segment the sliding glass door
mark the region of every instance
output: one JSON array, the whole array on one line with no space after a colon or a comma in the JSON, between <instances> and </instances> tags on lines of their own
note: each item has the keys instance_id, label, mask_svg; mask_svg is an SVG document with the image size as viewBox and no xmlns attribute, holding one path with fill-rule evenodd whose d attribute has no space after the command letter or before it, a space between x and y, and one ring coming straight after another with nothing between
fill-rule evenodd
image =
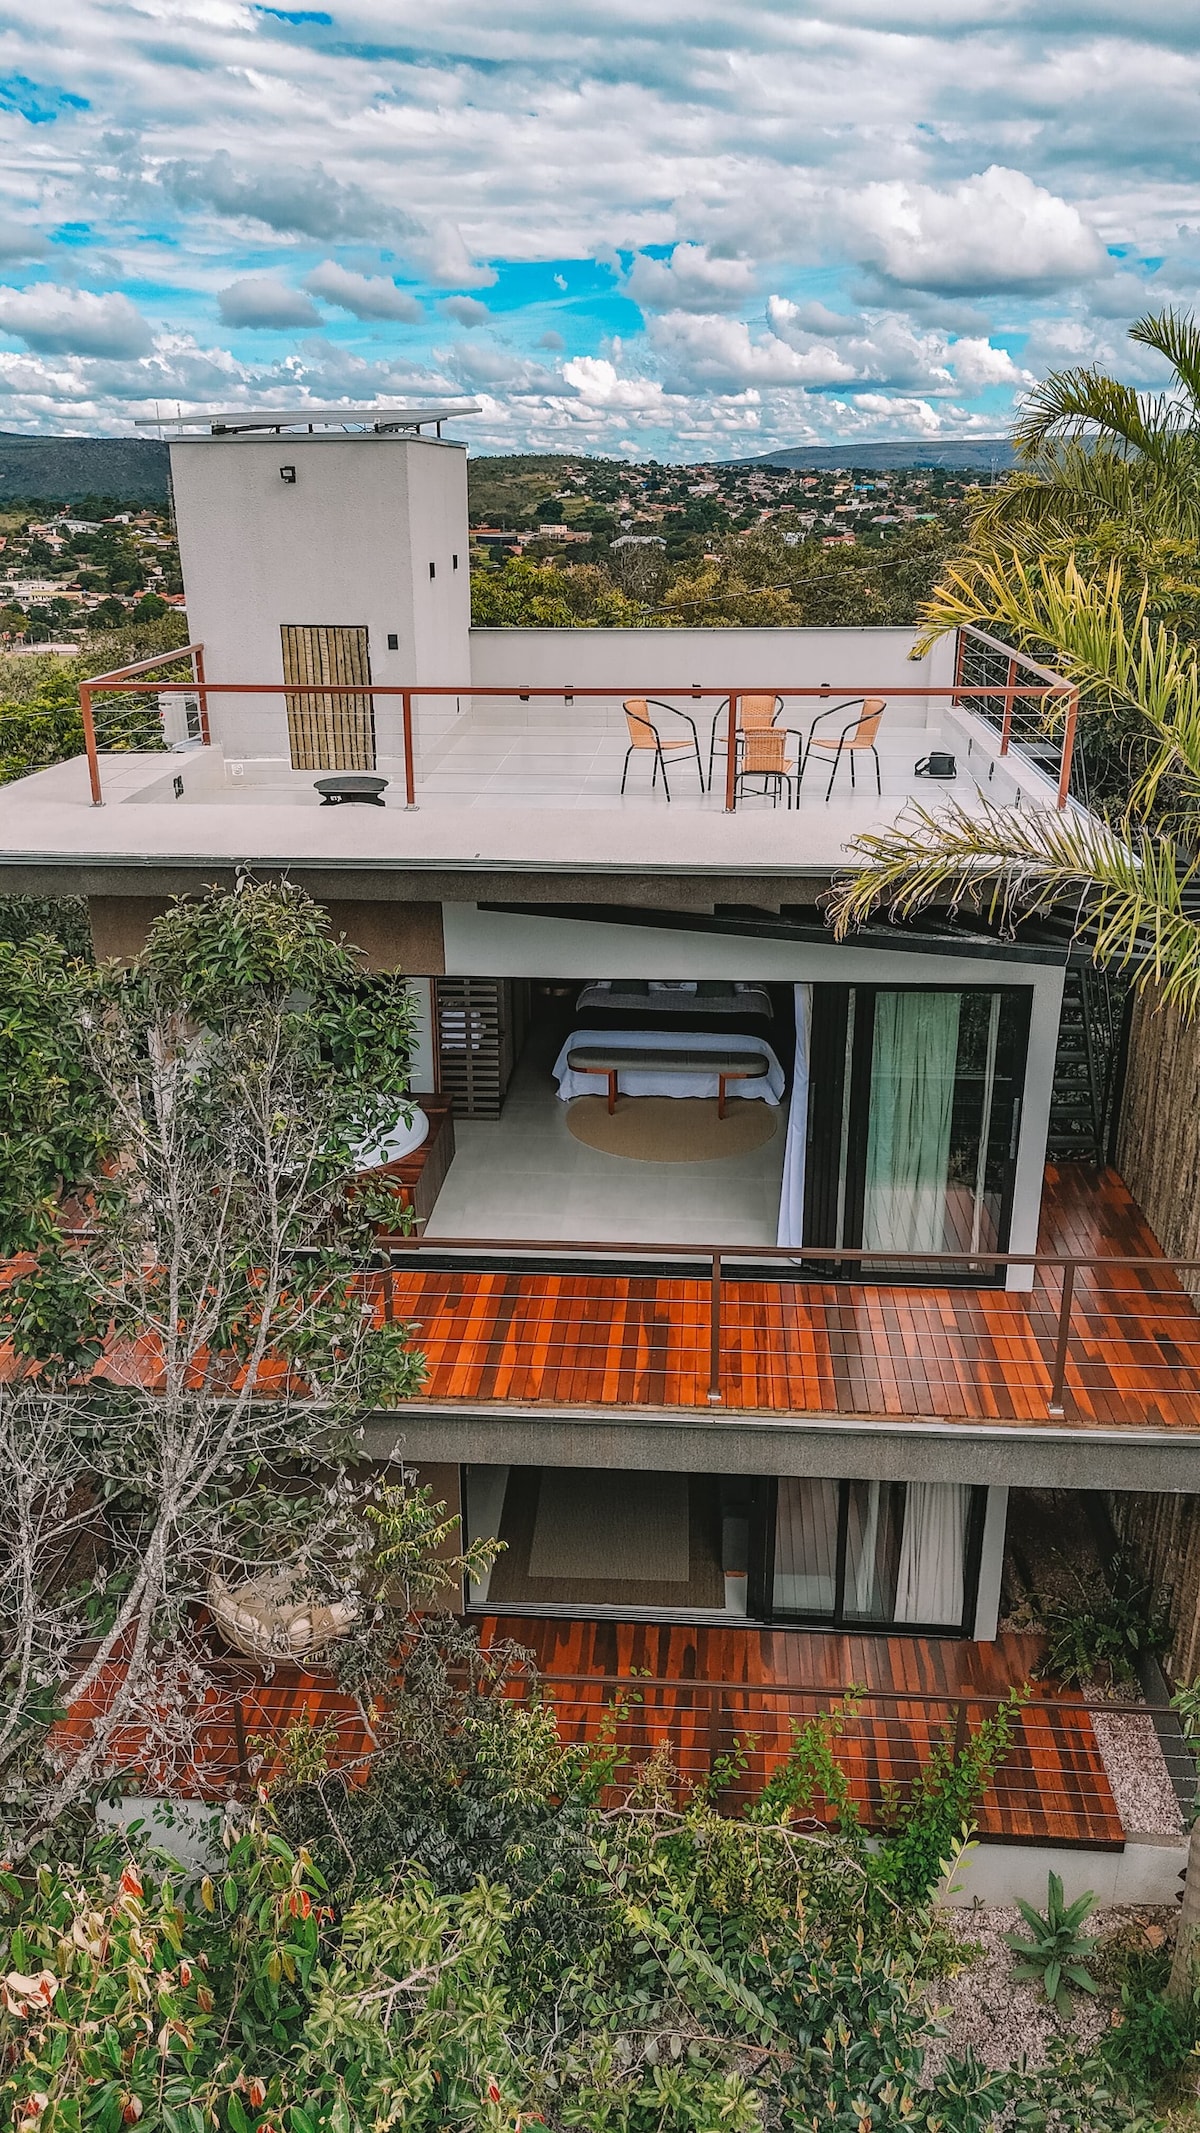
<instances>
[{"instance_id":1,"label":"sliding glass door","mask_svg":"<svg viewBox=\"0 0 1200 2133\"><path fill-rule=\"evenodd\" d=\"M986 1255L1006 1249L1027 1047L1030 995L1026 988L815 987L804 1242L865 1249L864 1271L877 1274L904 1270L893 1254L962 1253L961 1268L930 1269L931 1277L991 1278Z\"/></svg>"},{"instance_id":2,"label":"sliding glass door","mask_svg":"<svg viewBox=\"0 0 1200 2133\"><path fill-rule=\"evenodd\" d=\"M839 1627L893 1627L970 1634L973 1625L986 1490L953 1483L850 1481L785 1477L762 1486L757 1507L758 1553L749 1610L763 1618Z\"/></svg>"}]
</instances>

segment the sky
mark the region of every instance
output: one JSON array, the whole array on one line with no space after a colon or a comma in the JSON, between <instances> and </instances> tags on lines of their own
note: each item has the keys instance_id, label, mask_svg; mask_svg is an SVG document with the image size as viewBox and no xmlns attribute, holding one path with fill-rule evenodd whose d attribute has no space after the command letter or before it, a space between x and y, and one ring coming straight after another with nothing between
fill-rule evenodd
<instances>
[{"instance_id":1,"label":"sky","mask_svg":"<svg viewBox=\"0 0 1200 2133\"><path fill-rule=\"evenodd\" d=\"M1148 389L1162 383L1156 358L1126 342L1126 327L1145 309L1192 305L1200 253L1200 5L1182 0L531 0L333 0L317 8L184 0L0 0L0 431L126 434L138 417L191 409L344 404L471 396L483 411L456 429L479 451L568 451L681 461L749 458L792 444L1003 434L1028 387L1050 369L1093 361Z\"/></svg>"}]
</instances>

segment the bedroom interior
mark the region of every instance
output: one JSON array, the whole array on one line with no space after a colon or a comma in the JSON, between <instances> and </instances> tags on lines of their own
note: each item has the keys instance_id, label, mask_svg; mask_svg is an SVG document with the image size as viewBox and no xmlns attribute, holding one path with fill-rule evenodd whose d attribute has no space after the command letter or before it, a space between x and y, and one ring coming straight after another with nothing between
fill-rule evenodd
<instances>
[{"instance_id":1,"label":"bedroom interior","mask_svg":"<svg viewBox=\"0 0 1200 2133\"><path fill-rule=\"evenodd\" d=\"M431 1237L541 1239L823 1247L879 1253L864 1263L867 1274L896 1273L892 1253L963 1253L962 1265L937 1268L938 1277L985 1283L1001 1277L987 1257L1008 1245L1028 1041L1030 995L1027 987L565 977L544 979L441 978L434 993L439 1085L456 1104L456 1154L425 1232Z\"/></svg>"}]
</instances>

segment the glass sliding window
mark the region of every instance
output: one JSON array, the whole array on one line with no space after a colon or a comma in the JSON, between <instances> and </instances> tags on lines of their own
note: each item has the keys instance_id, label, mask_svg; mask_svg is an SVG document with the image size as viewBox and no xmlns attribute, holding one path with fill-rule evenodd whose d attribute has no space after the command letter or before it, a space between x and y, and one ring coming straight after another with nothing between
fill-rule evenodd
<instances>
[{"instance_id":1,"label":"glass sliding window","mask_svg":"<svg viewBox=\"0 0 1200 2133\"><path fill-rule=\"evenodd\" d=\"M847 1052L853 1057L841 1091L842 1146L837 1198L838 1242L865 1247L867 1273L904 1272L898 1254L962 1254L962 1265L914 1271L917 1279L988 1274L988 1255L1005 1249L1015 1163L1027 1042L1029 994L1019 989L981 989L857 988L845 1017Z\"/></svg>"},{"instance_id":2,"label":"glass sliding window","mask_svg":"<svg viewBox=\"0 0 1200 2133\"><path fill-rule=\"evenodd\" d=\"M787 1477L779 1481L776 1507L772 1611L788 1615L832 1617L836 1610L840 1485L832 1479L803 1480Z\"/></svg>"},{"instance_id":3,"label":"glass sliding window","mask_svg":"<svg viewBox=\"0 0 1200 2133\"><path fill-rule=\"evenodd\" d=\"M956 1483L783 1478L775 1486L773 1530L765 1593L759 1603L770 1617L847 1626L899 1626L961 1633L974 1605L985 1491Z\"/></svg>"},{"instance_id":4,"label":"glass sliding window","mask_svg":"<svg viewBox=\"0 0 1200 2133\"><path fill-rule=\"evenodd\" d=\"M844 1484L847 1502L843 1611L847 1618L883 1622L894 1619L904 1520L905 1484L857 1481Z\"/></svg>"}]
</instances>

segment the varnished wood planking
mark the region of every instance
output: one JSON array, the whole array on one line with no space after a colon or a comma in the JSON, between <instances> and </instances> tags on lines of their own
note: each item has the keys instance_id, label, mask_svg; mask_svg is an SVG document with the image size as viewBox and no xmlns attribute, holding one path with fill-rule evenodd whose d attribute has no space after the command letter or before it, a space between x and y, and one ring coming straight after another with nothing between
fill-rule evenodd
<instances>
[{"instance_id":1,"label":"varnished wood planking","mask_svg":"<svg viewBox=\"0 0 1200 2133\"><path fill-rule=\"evenodd\" d=\"M1062 1275L1044 1267L1031 1291L730 1280L725 1284L721 1318L721 1388L726 1409L1042 1423L1048 1420ZM571 1407L602 1405L709 1408L709 1283L701 1277L660 1278L603 1271L572 1274L423 1269L414 1263L391 1276L393 1311L412 1322L430 1365L429 1398L504 1401ZM1079 1426L1200 1427L1200 1317L1164 1261L1147 1268L1102 1265L1078 1271L1065 1399L1067 1418ZM1116 1174L1074 1166L1047 1173L1041 1249L1103 1260L1157 1255L1156 1243Z\"/></svg>"},{"instance_id":2,"label":"varnished wood planking","mask_svg":"<svg viewBox=\"0 0 1200 2133\"><path fill-rule=\"evenodd\" d=\"M995 1710L992 1700L1029 1681L1043 1648L1035 1637L1007 1635L990 1644L728 1626L550 1619L505 1614L481 1618L485 1644L509 1637L532 1651L567 1738L594 1739L618 1706L620 1744L633 1759L665 1746L683 1778L707 1773L713 1751L742 1742L748 1768L725 1800L730 1807L753 1795L786 1755L790 1727L843 1699L851 1682L867 1692L864 1707L842 1732L837 1751L861 1811L876 1823L887 1788L905 1789L959 1714L974 1728ZM1089 1716L1049 1684L1041 1683L1014 1724L1012 1750L996 1775L979 1818L980 1834L994 1839L1110 1847L1123 1843L1123 1831Z\"/></svg>"}]
</instances>

